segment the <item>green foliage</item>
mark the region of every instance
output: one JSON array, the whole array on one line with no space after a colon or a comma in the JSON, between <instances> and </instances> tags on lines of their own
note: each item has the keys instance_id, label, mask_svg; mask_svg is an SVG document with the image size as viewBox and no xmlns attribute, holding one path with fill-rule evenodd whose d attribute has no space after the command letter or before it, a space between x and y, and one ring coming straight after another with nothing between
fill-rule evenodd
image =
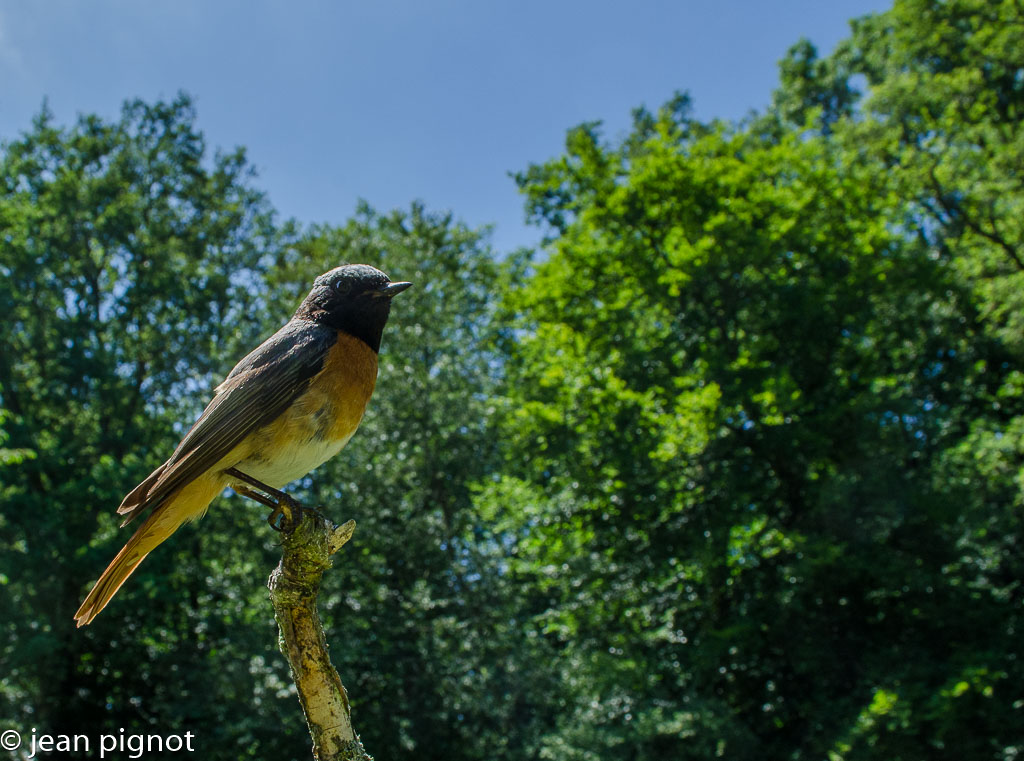
<instances>
[{"instance_id":1,"label":"green foliage","mask_svg":"<svg viewBox=\"0 0 1024 761\"><path fill-rule=\"evenodd\" d=\"M142 566L117 603L92 627L76 632L71 617L88 585L127 537L115 528L114 509L125 492L167 456L177 432L202 407L196 391L208 388L239 350L255 342L262 328L249 317L265 310L261 280L283 239L264 200L249 184L250 171L241 150L207 159L188 98L168 103L129 103L115 124L84 116L72 129L55 128L45 111L21 138L5 146L0 171L0 328L6 340L0 359L0 395L7 448L0 471L4 541L0 548L0 606L4 611L0 646L2 714L21 728L37 726L68 733L138 728L192 729L212 743L275 734L261 722L237 719L251 713L251 695L236 688L271 678L248 670L249 660L274 657L268 622L256 613L260 589L239 580L252 558L231 555L228 533L217 536L188 530ZM235 610L265 630L246 640L230 629ZM236 659L220 662L227 643ZM221 580L234 576L235 585L225 590Z\"/></svg>"},{"instance_id":2,"label":"green foliage","mask_svg":"<svg viewBox=\"0 0 1024 761\"><path fill-rule=\"evenodd\" d=\"M481 498L495 514L519 572L548 597L536 603L533 625L570 655L551 665L580 687L543 747L551 758L821 758L1003 757L1021 742L1015 633L1019 627L1019 390L1017 317L1018 270L1021 188L1013 166L1020 144L1019 15L1012 4L918 3L855 24L853 39L824 62L804 43L785 61L776 110L742 127L694 123L675 99L655 116L639 111L632 135L608 145L592 123L570 132L564 156L519 175L529 214L552 229L549 253L524 287L504 300L518 340L510 342L504 436L511 444L503 479ZM858 74L869 82L864 110L854 110ZM936 191L934 173L956 185Z\"/></svg>"},{"instance_id":3,"label":"green foliage","mask_svg":"<svg viewBox=\"0 0 1024 761\"><path fill-rule=\"evenodd\" d=\"M612 143L593 122L569 131L565 154L518 175L528 217L547 229L545 251L495 258L486 235L419 206L383 214L362 205L348 222L299 231L275 222L241 151L208 158L190 102L128 104L116 124L88 116L62 130L44 113L0 159L0 519L0 712L17 728L195 732L206 758L303 758L309 745L262 586L278 552L260 513L231 496L155 552L93 626L74 631L71 616L88 584L125 538L111 514L124 493L163 459L230 364L286 319L316 274L346 261L366 261L416 285L396 301L380 357L379 385L359 433L339 456L292 489L360 528L325 581L321 607L365 745L379 757L467 759L1009 759L1024 749L1021 651L1024 479L1022 85L1024 20L1014 0L899 0L889 12L854 21L851 36L825 59L803 41L784 59L772 108L740 125L696 122L682 94L655 112L636 109L631 133Z\"/></svg>"},{"instance_id":4,"label":"green foliage","mask_svg":"<svg viewBox=\"0 0 1024 761\"><path fill-rule=\"evenodd\" d=\"M863 146L865 159L891 170L897 190L932 221L936 246L953 261L960 275L979 291L977 298L990 329L1020 356L1024 348L1024 254L1024 182L1018 170L1024 160L1020 126L1024 113L1024 88L1020 73L1024 63L1024 17L1018 4L1011 1L960 0L940 3L928 0L898 3L890 14L862 21L838 54L835 69L845 77L860 75L868 81L870 96L864 105L865 120L849 126L844 143Z\"/></svg>"}]
</instances>

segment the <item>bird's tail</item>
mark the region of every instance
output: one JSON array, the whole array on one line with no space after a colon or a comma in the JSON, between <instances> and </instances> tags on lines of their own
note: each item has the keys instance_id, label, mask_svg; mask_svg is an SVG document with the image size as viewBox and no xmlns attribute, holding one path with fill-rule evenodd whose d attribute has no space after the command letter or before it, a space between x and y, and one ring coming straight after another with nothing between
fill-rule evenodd
<instances>
[{"instance_id":1,"label":"bird's tail","mask_svg":"<svg viewBox=\"0 0 1024 761\"><path fill-rule=\"evenodd\" d=\"M209 479L192 482L155 509L136 531L102 574L74 616L78 627L88 624L99 614L127 579L150 552L166 539L185 522L202 515L212 500L223 487Z\"/></svg>"}]
</instances>

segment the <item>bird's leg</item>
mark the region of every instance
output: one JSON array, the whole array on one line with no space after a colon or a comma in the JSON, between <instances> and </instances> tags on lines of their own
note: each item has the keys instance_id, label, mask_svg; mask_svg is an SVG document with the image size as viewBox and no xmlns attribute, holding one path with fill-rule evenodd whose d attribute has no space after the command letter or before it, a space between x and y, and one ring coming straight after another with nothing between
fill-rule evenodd
<instances>
[{"instance_id":1,"label":"bird's leg","mask_svg":"<svg viewBox=\"0 0 1024 761\"><path fill-rule=\"evenodd\" d=\"M238 493L273 509L267 520L271 527L279 532L290 526L294 528L302 519L303 512L308 511L323 517L318 510L304 506L289 495L262 482L235 468L227 468L224 473L245 483L233 485L233 489Z\"/></svg>"},{"instance_id":2,"label":"bird's leg","mask_svg":"<svg viewBox=\"0 0 1024 761\"><path fill-rule=\"evenodd\" d=\"M272 508L272 513L268 518L268 522L276 530L281 530L279 523L280 519L285 518L285 512L282 508L279 502L248 486L243 484L236 484L233 488L239 495L249 498L266 506Z\"/></svg>"}]
</instances>

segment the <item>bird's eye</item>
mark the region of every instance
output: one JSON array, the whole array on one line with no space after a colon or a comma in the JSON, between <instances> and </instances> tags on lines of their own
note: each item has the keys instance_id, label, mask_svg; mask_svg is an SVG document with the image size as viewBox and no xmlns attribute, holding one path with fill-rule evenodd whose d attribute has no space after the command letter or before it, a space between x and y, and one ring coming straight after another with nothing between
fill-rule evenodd
<instances>
[{"instance_id":1,"label":"bird's eye","mask_svg":"<svg viewBox=\"0 0 1024 761\"><path fill-rule=\"evenodd\" d=\"M340 295L346 295L351 289L350 283L342 279L340 279L335 282L333 286L335 291Z\"/></svg>"}]
</instances>

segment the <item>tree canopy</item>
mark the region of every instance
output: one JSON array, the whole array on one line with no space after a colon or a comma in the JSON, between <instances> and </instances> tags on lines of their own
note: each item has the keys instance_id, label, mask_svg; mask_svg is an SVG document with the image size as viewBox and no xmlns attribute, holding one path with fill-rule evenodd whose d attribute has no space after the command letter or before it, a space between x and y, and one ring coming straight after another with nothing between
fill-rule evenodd
<instances>
[{"instance_id":1,"label":"tree canopy","mask_svg":"<svg viewBox=\"0 0 1024 761\"><path fill-rule=\"evenodd\" d=\"M45 111L0 157L0 532L0 707L13 726L63 732L193 730L205 758L306 758L309 741L279 652L264 583L278 549L260 514L232 495L153 554L93 626L76 632L71 616L87 586L123 539L112 512L125 492L164 459L231 364L286 319L317 274L345 261L365 261L416 285L395 308L383 341L379 385L361 428L344 452L290 489L360 527L327 576L321 600L333 657L351 693L355 724L371 754L398 759L1011 759L1024 748L1021 646L1024 480L1024 131L1024 10L1016 0L898 0L890 11L852 21L850 36L824 58L805 40L786 53L771 106L739 123L695 120L685 93L634 113L629 134L610 140L596 121L569 129L563 154L517 173L527 217L547 231L541 251L492 252L487 235L420 204L384 213L363 205L348 220L304 228L276 218L241 150L208 155L190 100L127 104L118 122L87 116L60 128Z\"/></svg>"}]
</instances>

